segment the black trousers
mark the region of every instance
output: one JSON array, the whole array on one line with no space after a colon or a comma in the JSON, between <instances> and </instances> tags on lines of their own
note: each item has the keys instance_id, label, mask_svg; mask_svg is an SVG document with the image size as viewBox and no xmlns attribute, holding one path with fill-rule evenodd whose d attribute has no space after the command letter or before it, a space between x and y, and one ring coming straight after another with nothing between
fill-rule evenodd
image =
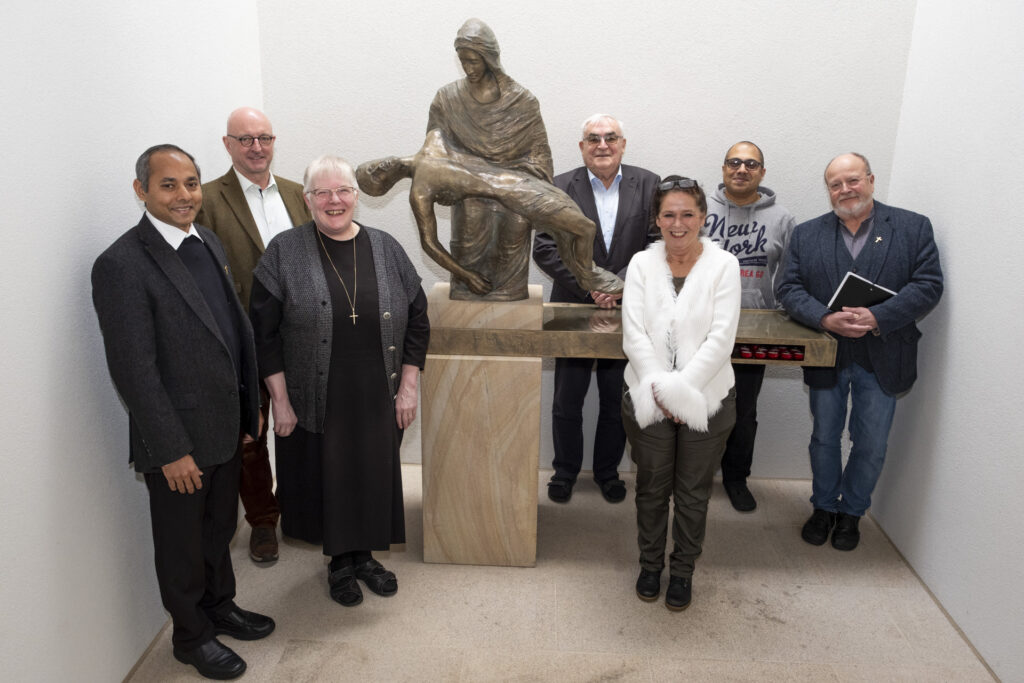
<instances>
[{"instance_id":1,"label":"black trousers","mask_svg":"<svg viewBox=\"0 0 1024 683\"><path fill-rule=\"evenodd\" d=\"M552 415L555 477L575 481L582 465L583 455L582 409L595 365L595 360L586 358L556 358ZM596 372L599 395L599 412L594 445L593 465L594 479L600 482L617 477L617 470L625 448L626 436L622 426L621 405L623 378L626 361L621 359L597 359Z\"/></svg>"},{"instance_id":2,"label":"black trousers","mask_svg":"<svg viewBox=\"0 0 1024 683\"><path fill-rule=\"evenodd\" d=\"M756 364L734 364L736 404L736 423L727 441L721 464L723 482L745 482L750 475L757 428L757 403L765 372L765 366Z\"/></svg>"},{"instance_id":3,"label":"black trousers","mask_svg":"<svg viewBox=\"0 0 1024 683\"><path fill-rule=\"evenodd\" d=\"M237 524L238 492L242 458L240 446L232 459L224 464L202 468L202 488L189 495L170 490L162 472L145 474L145 479L149 492L154 545L156 572L163 604L171 616L173 625L172 642L177 649L190 650L215 637L210 615L226 613L234 607L235 583L229 548Z\"/></svg>"}]
</instances>

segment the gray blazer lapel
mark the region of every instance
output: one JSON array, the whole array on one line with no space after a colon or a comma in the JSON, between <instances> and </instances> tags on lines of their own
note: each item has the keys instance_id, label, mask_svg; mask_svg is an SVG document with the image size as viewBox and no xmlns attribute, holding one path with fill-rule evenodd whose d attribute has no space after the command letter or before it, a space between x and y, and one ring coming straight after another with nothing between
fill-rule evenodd
<instances>
[{"instance_id":1,"label":"gray blazer lapel","mask_svg":"<svg viewBox=\"0 0 1024 683\"><path fill-rule=\"evenodd\" d=\"M640 200L640 195L638 189L638 180L633 173L624 172L619 189L619 201L612 241L612 250L620 243L626 220L632 216L634 207Z\"/></svg>"},{"instance_id":2,"label":"gray blazer lapel","mask_svg":"<svg viewBox=\"0 0 1024 683\"><path fill-rule=\"evenodd\" d=\"M595 199L586 168L582 167L575 173L569 186L567 194L575 201L584 215L595 223L596 230L594 244L596 249L600 250L600 256L607 256L601 232L601 228L598 216Z\"/></svg>"},{"instance_id":3,"label":"gray blazer lapel","mask_svg":"<svg viewBox=\"0 0 1024 683\"><path fill-rule=\"evenodd\" d=\"M893 240L892 214L888 207L875 201L875 217L871 235L861 254L862 265L865 271L864 277L877 283Z\"/></svg>"},{"instance_id":4,"label":"gray blazer lapel","mask_svg":"<svg viewBox=\"0 0 1024 683\"><path fill-rule=\"evenodd\" d=\"M139 237L147 251L197 316L215 336L226 347L218 326L203 296L191 274L173 249L144 216L138 227Z\"/></svg>"},{"instance_id":5,"label":"gray blazer lapel","mask_svg":"<svg viewBox=\"0 0 1024 683\"><path fill-rule=\"evenodd\" d=\"M826 221L823 227L825 232L821 237L819 244L822 250L818 255L824 274L828 281L828 287L831 292L836 290L846 273L839 271L836 255L839 248L846 248L839 233L840 227L838 218L833 212Z\"/></svg>"},{"instance_id":6,"label":"gray blazer lapel","mask_svg":"<svg viewBox=\"0 0 1024 683\"><path fill-rule=\"evenodd\" d=\"M586 168L581 168L574 176L570 185L568 193L573 200L578 204L582 212L588 218L596 222L597 212L596 205Z\"/></svg>"}]
</instances>

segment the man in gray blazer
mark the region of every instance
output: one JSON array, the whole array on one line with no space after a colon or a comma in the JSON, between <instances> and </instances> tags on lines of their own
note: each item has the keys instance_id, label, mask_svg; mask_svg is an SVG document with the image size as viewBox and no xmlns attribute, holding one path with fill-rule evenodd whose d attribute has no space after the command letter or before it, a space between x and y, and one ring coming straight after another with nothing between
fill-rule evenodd
<instances>
[{"instance_id":1,"label":"man in gray blazer","mask_svg":"<svg viewBox=\"0 0 1024 683\"><path fill-rule=\"evenodd\" d=\"M145 151L136 164L135 192L147 209L141 220L98 257L92 270L93 298L103 336L110 376L129 413L130 459L144 476L149 493L157 577L163 603L172 617L174 656L210 678L233 678L245 672L245 661L217 640L216 634L253 641L274 631L273 619L240 608L234 603L235 583L228 545L236 529L241 440L260 430L258 380L252 329L234 291L226 256L214 233L192 223L202 202L199 172L192 157L174 145L158 145Z\"/></svg>"},{"instance_id":2,"label":"man in gray blazer","mask_svg":"<svg viewBox=\"0 0 1024 683\"><path fill-rule=\"evenodd\" d=\"M657 237L650 230L650 202L659 177L644 169L621 164L626 143L621 122L606 114L594 114L583 123L580 147L584 166L555 177L554 183L577 203L584 215L598 226L593 249L594 263L624 279L629 260ZM604 498L610 502L621 502L627 492L617 470L625 445L625 435L621 421L621 397L625 359L599 359L557 358L556 362L552 416L554 456L552 478L548 485L548 497L555 502L568 502L581 467L583 456L582 409L595 365L599 392L599 414L595 438L593 472ZM549 235L538 232L534 240L533 257L538 266L554 280L550 301L594 304L603 309L615 308L621 296L582 290L559 256L555 242Z\"/></svg>"},{"instance_id":3,"label":"man in gray blazer","mask_svg":"<svg viewBox=\"0 0 1024 683\"><path fill-rule=\"evenodd\" d=\"M859 520L870 505L871 496L883 466L897 397L911 388L916 378L917 344L921 334L915 323L938 303L943 289L943 278L931 224L927 217L873 200L874 178L867 158L855 152L835 157L825 169L825 180L833 211L796 227L790 241L785 268L777 291L781 304L794 319L810 327L830 332L839 340L835 367L804 369L814 424L809 448L813 479L813 514L801 530L804 541L821 546L831 534L833 548L852 551L859 542ZM848 271L897 293L881 303L830 310L828 303ZM849 426L852 448L846 465L842 466L841 439L846 422L848 400L852 400Z\"/></svg>"},{"instance_id":4,"label":"man in gray blazer","mask_svg":"<svg viewBox=\"0 0 1024 683\"><path fill-rule=\"evenodd\" d=\"M232 166L223 176L203 185L203 204L195 221L213 230L224 246L234 277L235 288L244 308L248 311L253 271L271 239L278 233L311 220L300 184L271 174L270 167L273 159L276 140L270 121L261 111L243 106L229 114L226 133L222 141L232 161ZM254 441L244 446L239 494L250 526L249 553L254 562L269 562L279 559L276 527L281 513L273 491L273 475L270 464L266 432L269 420L270 397L260 384L264 428Z\"/></svg>"}]
</instances>

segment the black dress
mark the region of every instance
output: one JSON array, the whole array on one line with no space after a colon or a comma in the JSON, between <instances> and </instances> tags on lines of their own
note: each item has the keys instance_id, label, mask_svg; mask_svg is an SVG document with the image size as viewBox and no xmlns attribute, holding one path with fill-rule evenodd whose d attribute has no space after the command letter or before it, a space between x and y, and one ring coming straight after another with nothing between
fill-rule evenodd
<instances>
[{"instance_id":1,"label":"black dress","mask_svg":"<svg viewBox=\"0 0 1024 683\"><path fill-rule=\"evenodd\" d=\"M368 233L361 229L354 239L358 278L353 288L353 240L337 241L325 237L323 241L334 267L321 250L320 255L333 306L333 326L324 433L313 433L297 426L289 437L276 437L276 465L282 534L323 546L324 554L331 556L357 550L387 550L392 543L405 543L405 531L399 451L401 436L389 390L381 349L377 281ZM255 280L252 305L257 337L277 333L283 307ZM425 311L426 302L422 290L410 308L410 318ZM352 309L335 267L355 299L356 323L351 319Z\"/></svg>"}]
</instances>

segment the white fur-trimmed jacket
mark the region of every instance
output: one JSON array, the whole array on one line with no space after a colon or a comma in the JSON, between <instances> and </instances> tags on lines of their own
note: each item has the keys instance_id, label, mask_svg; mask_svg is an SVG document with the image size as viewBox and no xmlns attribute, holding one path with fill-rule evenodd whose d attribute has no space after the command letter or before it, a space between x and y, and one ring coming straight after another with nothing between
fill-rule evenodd
<instances>
[{"instance_id":1,"label":"white fur-trimmed jacket","mask_svg":"<svg viewBox=\"0 0 1024 683\"><path fill-rule=\"evenodd\" d=\"M633 257L628 268L622 303L623 331L623 349L629 361L624 375L639 426L643 428L665 418L654 397L674 415L694 430L706 432L709 416L717 412L735 381L730 359L735 341L741 302L741 281L737 258L702 236L703 252L691 270L678 297L675 292L663 242L659 241Z\"/></svg>"}]
</instances>

